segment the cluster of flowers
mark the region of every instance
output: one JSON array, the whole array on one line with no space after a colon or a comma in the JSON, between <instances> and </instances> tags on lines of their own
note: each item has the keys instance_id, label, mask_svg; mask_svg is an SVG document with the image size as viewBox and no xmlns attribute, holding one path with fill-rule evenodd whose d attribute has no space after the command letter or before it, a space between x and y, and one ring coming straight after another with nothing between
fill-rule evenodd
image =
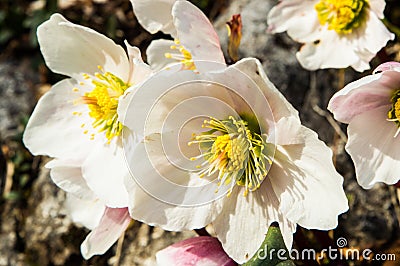
<instances>
[{"instance_id":1,"label":"cluster of flowers","mask_svg":"<svg viewBox=\"0 0 400 266\"><path fill-rule=\"evenodd\" d=\"M126 51L106 37L88 28L73 24L57 13L39 27L37 33L41 51L51 71L71 77L58 82L39 101L29 121L24 136L24 143L34 155L45 155L55 158L47 164L53 181L67 193L66 205L73 220L92 230L81 245L82 256L87 259L108 250L123 233L133 219L173 231L192 230L212 224L217 238L199 237L176 244L158 254L160 264L173 260L175 265L185 265L185 260L211 265L231 265L248 261L258 250L271 223L279 223L285 244L290 249L297 225L311 229L329 230L336 227L338 216L349 208L342 185L343 179L336 171L332 162L332 152L313 131L301 125L298 113L268 79L258 59L245 58L232 65L226 64L216 32L206 16L195 6L184 0L165 0L159 1L131 0L134 12L142 26L151 33L161 31L172 36L173 40L154 40L147 50L147 64L142 59L139 49L126 43ZM386 42L395 37L381 24L385 2L380 0L337 1L333 0L309 1L288 1L282 0L269 14L270 32L287 31L295 40L306 43L296 56L306 69L354 67L359 72L369 68L369 62ZM333 96L328 107L339 121L349 124L347 149L355 163L358 180L362 186L368 188L378 181L393 184L399 179L396 173L400 166L396 137L400 126L400 64L390 63L380 66L372 75L350 84ZM184 257L176 256L175 250L190 250ZM376 124L376 130L370 130L370 123Z\"/></svg>"}]
</instances>

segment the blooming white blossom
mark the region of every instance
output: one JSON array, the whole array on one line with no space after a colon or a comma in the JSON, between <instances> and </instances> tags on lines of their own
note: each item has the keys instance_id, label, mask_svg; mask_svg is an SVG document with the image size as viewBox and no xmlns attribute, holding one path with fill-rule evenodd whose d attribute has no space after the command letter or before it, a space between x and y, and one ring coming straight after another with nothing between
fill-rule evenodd
<instances>
[{"instance_id":1,"label":"blooming white blossom","mask_svg":"<svg viewBox=\"0 0 400 266\"><path fill-rule=\"evenodd\" d=\"M272 8L268 16L269 32L276 33L287 31L288 35L296 41L304 44L296 56L302 66L308 70L312 70L328 68L345 68L349 66L360 72L370 68L369 63L379 50L386 45L387 42L394 39L394 34L390 33L381 21L384 17L383 13L385 6L385 0L282 0L276 6Z\"/></svg>"},{"instance_id":2,"label":"blooming white blossom","mask_svg":"<svg viewBox=\"0 0 400 266\"><path fill-rule=\"evenodd\" d=\"M88 28L71 23L58 14L53 14L50 19L39 26L37 32L40 48L47 65L54 72L71 77L56 83L39 101L26 127L23 140L28 149L35 155L45 155L56 158L47 165L51 170L51 176L56 184L81 201L81 203L68 205L73 219L90 228L95 228L82 245L81 249L84 257L88 258L93 255L103 253L114 243L130 222L130 218L127 211L128 201L128 193L124 185L124 178L130 174L124 162L121 140L122 131L124 127L118 120L119 99L128 95L130 87L138 84L151 73L149 67L143 63L138 49L127 44L129 59L123 48L108 38ZM87 219L83 216L87 210L85 202L89 204L90 213L97 212ZM109 227L112 223L114 228Z\"/></svg>"},{"instance_id":3,"label":"blooming white blossom","mask_svg":"<svg viewBox=\"0 0 400 266\"><path fill-rule=\"evenodd\" d=\"M347 85L333 96L330 101L328 107L338 121L348 124L348 142L345 148L350 155L354 163L358 182L363 188L371 188L376 182L383 182L389 184L397 183L400 178L399 172L400 168L400 143L398 137L400 130L400 63L390 62L379 65L373 74L362 78Z\"/></svg>"},{"instance_id":4,"label":"blooming white blossom","mask_svg":"<svg viewBox=\"0 0 400 266\"><path fill-rule=\"evenodd\" d=\"M188 230L204 227L211 222L218 238L229 256L239 263L243 263L252 257L260 246L271 222L278 221L287 247L291 248L293 235L297 224L305 228L327 230L337 227L337 216L347 210L347 200L342 187L343 178L335 171L332 161L332 151L318 138L316 133L301 125L298 114L266 77L260 63L254 59L245 59L222 70L202 74L174 68L153 76L133 96L140 105L133 102L128 108L124 124L136 132L145 135L145 140L131 150L127 141L127 160L132 164L131 169L135 181L127 179L127 187L130 192L132 218L173 231ZM207 116L206 121L192 121L190 117ZM191 160L180 158L180 153L193 156ZM190 82L194 80L209 80L209 84ZM146 117L146 127L136 117ZM150 113L142 106L152 106ZM245 101L236 95L247 95ZM222 89L220 84L227 84L228 89ZM181 88L164 93L169 88ZM200 168L193 166L193 160ZM217 99L214 103L208 99ZM188 126L184 121L191 121ZM179 147L179 152L174 152ZM221 191L227 192L226 196Z\"/></svg>"},{"instance_id":5,"label":"blooming white blossom","mask_svg":"<svg viewBox=\"0 0 400 266\"><path fill-rule=\"evenodd\" d=\"M175 41L162 39L152 41L146 52L148 62L153 69L158 70L175 63L181 62L185 69L195 70L194 60L204 60L225 63L218 36L207 17L196 7L187 1L177 0L159 0L155 1L135 0L131 0L135 14L142 26L150 32L154 33L160 30L167 34L171 34Z\"/></svg>"}]
</instances>

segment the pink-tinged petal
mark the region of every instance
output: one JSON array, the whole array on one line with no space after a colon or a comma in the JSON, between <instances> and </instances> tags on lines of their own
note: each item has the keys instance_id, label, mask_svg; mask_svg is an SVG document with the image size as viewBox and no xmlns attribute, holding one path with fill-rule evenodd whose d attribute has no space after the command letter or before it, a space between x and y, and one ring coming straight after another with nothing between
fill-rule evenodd
<instances>
[{"instance_id":1,"label":"pink-tinged petal","mask_svg":"<svg viewBox=\"0 0 400 266\"><path fill-rule=\"evenodd\" d=\"M393 122L387 120L388 108L384 106L360 114L354 117L351 121L348 127L348 142L346 146L346 151L350 154L355 166L358 183L364 188L368 189L378 182L383 182L387 184L395 184L400 178L400 143L398 137L394 137L398 129L397 125Z\"/></svg>"},{"instance_id":2,"label":"pink-tinged petal","mask_svg":"<svg viewBox=\"0 0 400 266\"><path fill-rule=\"evenodd\" d=\"M260 247L271 223L278 222L280 226L286 245L290 250L292 243L293 233L296 229L296 225L288 221L279 211L279 203L278 199L272 190L271 184L267 178L262 184L261 187L254 192L250 192L245 198L243 195L244 187L236 187L232 193L225 201L224 208L220 215L212 222L213 226L218 238L222 245L226 253L238 263L241 264L249 260L257 251Z\"/></svg>"},{"instance_id":3,"label":"pink-tinged petal","mask_svg":"<svg viewBox=\"0 0 400 266\"><path fill-rule=\"evenodd\" d=\"M73 103L79 99L80 95L72 91L77 85L73 79L65 79L56 84L40 99L31 116L24 133L23 140L26 147L35 155L47 155L51 157L59 157L74 158L81 160L86 157L92 146L95 142L91 141L89 137L83 133L84 129L80 125L85 124L90 125L92 122L87 114L88 110L87 105L77 105ZM74 112L81 112L82 116L73 115Z\"/></svg>"},{"instance_id":4,"label":"pink-tinged petal","mask_svg":"<svg viewBox=\"0 0 400 266\"><path fill-rule=\"evenodd\" d=\"M51 178L56 185L65 191L71 194L80 199L88 201L96 199L96 197L92 190L89 188L84 178L82 177L81 162L73 160L66 160L54 159L46 164L46 168L50 168L50 174Z\"/></svg>"},{"instance_id":5,"label":"pink-tinged petal","mask_svg":"<svg viewBox=\"0 0 400 266\"><path fill-rule=\"evenodd\" d=\"M320 38L322 27L319 22L314 6L317 1L293 0L295 1L282 1L272 8L268 15L268 31L271 33L278 33L286 31L290 37L299 42L311 42Z\"/></svg>"},{"instance_id":6,"label":"pink-tinged petal","mask_svg":"<svg viewBox=\"0 0 400 266\"><path fill-rule=\"evenodd\" d=\"M396 62L386 62L380 65L374 70L374 74L381 72L388 71L390 70L400 72L400 63Z\"/></svg>"},{"instance_id":7,"label":"pink-tinged petal","mask_svg":"<svg viewBox=\"0 0 400 266\"><path fill-rule=\"evenodd\" d=\"M202 13L202 11L188 1L177 0L172 9L172 14L177 32L177 37L181 43L191 54L194 60L203 60L217 62L225 64L224 56L220 46L219 38L208 18Z\"/></svg>"},{"instance_id":8,"label":"pink-tinged petal","mask_svg":"<svg viewBox=\"0 0 400 266\"><path fill-rule=\"evenodd\" d=\"M301 128L298 132L304 139L302 144L287 145L279 147L275 155L275 160L268 176L272 184L273 190L279 199L280 204L279 209L287 219L304 227L310 229L330 230L336 227L338 223L338 216L342 213L348 210L348 206L347 199L342 186L343 178L335 170L332 160L332 152L323 142L319 140L316 133L305 127L301 126Z\"/></svg>"},{"instance_id":9,"label":"pink-tinged petal","mask_svg":"<svg viewBox=\"0 0 400 266\"><path fill-rule=\"evenodd\" d=\"M129 71L129 63L124 49L105 36L89 28L74 24L68 21L59 14L53 14L51 18L39 26L37 32L38 40L42 54L49 68L54 72L72 77L76 79L82 79L82 73L93 74L99 71L98 66L102 66L105 72L109 71L123 80L127 80Z\"/></svg>"},{"instance_id":10,"label":"pink-tinged petal","mask_svg":"<svg viewBox=\"0 0 400 266\"><path fill-rule=\"evenodd\" d=\"M66 209L68 215L75 224L80 225L92 230L98 226L106 207L105 207L104 203L97 199L88 200L84 200L76 197L71 193L67 193L66 201L65 201L64 205Z\"/></svg>"},{"instance_id":11,"label":"pink-tinged petal","mask_svg":"<svg viewBox=\"0 0 400 266\"><path fill-rule=\"evenodd\" d=\"M378 107L385 106L389 111L391 103L390 99L393 92L400 87L400 72L394 71L384 71L384 72L364 77L347 85L333 96L329 102L328 109L334 114L334 118L343 123L348 123L357 115Z\"/></svg>"},{"instance_id":12,"label":"pink-tinged petal","mask_svg":"<svg viewBox=\"0 0 400 266\"><path fill-rule=\"evenodd\" d=\"M175 36L176 34L175 28L172 21L172 17L171 13L172 7L176 0L151 0L153 1L145 0L131 0L131 1L135 15L141 25L148 31L153 34L159 31Z\"/></svg>"},{"instance_id":13,"label":"pink-tinged petal","mask_svg":"<svg viewBox=\"0 0 400 266\"><path fill-rule=\"evenodd\" d=\"M123 151L122 147L118 143L112 142L109 144L98 145L92 148L92 152L84 162L82 166L82 174L87 183L87 184L98 198L105 202L106 207L119 208L128 206L128 193L124 185L124 180L125 176L129 176L129 170L125 163Z\"/></svg>"},{"instance_id":14,"label":"pink-tinged petal","mask_svg":"<svg viewBox=\"0 0 400 266\"><path fill-rule=\"evenodd\" d=\"M97 227L89 233L89 234L81 245L81 250L82 256L86 259L88 259L94 255L101 255L105 253L118 239L125 231L131 221L128 210L127 208L109 208L107 207Z\"/></svg>"},{"instance_id":15,"label":"pink-tinged petal","mask_svg":"<svg viewBox=\"0 0 400 266\"><path fill-rule=\"evenodd\" d=\"M157 265L160 266L168 266L172 265L177 266L186 266L190 265L197 266L205 265L210 266L232 266L237 265L234 261L227 256L218 240L215 237L201 236L188 239L174 244L156 253Z\"/></svg>"}]
</instances>

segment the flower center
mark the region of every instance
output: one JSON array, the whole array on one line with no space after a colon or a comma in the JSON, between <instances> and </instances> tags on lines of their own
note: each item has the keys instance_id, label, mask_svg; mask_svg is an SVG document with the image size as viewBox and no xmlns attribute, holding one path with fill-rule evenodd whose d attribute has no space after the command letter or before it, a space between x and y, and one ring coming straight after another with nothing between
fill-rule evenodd
<instances>
[{"instance_id":1,"label":"flower center","mask_svg":"<svg viewBox=\"0 0 400 266\"><path fill-rule=\"evenodd\" d=\"M174 52L174 53L165 53L165 57L169 59L173 59L183 64L183 68L189 70L196 70L196 67L193 61L191 53L187 50L181 45L179 40L175 38L175 45L170 46L171 50L175 51ZM176 50L180 53L175 53Z\"/></svg>"},{"instance_id":2,"label":"flower center","mask_svg":"<svg viewBox=\"0 0 400 266\"><path fill-rule=\"evenodd\" d=\"M93 90L84 94L77 102L87 104L89 111L89 116L93 118L94 120L92 124L93 128L98 129L98 132L105 132L105 135L108 140L108 144L115 137L120 135L123 127L122 123L118 121L118 117L117 110L119 97L124 94L125 90L130 86L113 74L109 72L97 73L92 77L87 74L84 74L84 78L91 81L94 86ZM92 134L90 139L94 139L94 134ZM99 70L103 70L100 66ZM89 131L85 130L85 134ZM72 89L77 91L77 88ZM86 126L83 123L82 127Z\"/></svg>"},{"instance_id":3,"label":"flower center","mask_svg":"<svg viewBox=\"0 0 400 266\"><path fill-rule=\"evenodd\" d=\"M272 159L273 155L266 142L260 134L250 128L247 122L243 120L237 120L231 116L227 120L220 120L213 118L204 121L203 127L211 129L210 130L194 137L193 141L188 144L198 143L200 148L204 152L200 155L190 159L195 160L201 158L206 159L199 167L205 167L199 171L201 177L206 175L210 176L218 172L219 187L221 184L230 185L228 196L231 194L234 185L245 186L244 196L260 187L261 183L265 178L272 163Z\"/></svg>"},{"instance_id":4,"label":"flower center","mask_svg":"<svg viewBox=\"0 0 400 266\"><path fill-rule=\"evenodd\" d=\"M368 4L368 0L321 0L314 6L318 14L318 18L321 25L328 24L328 30L334 30L340 34L348 34L362 25L366 20Z\"/></svg>"},{"instance_id":5,"label":"flower center","mask_svg":"<svg viewBox=\"0 0 400 266\"><path fill-rule=\"evenodd\" d=\"M400 89L396 91L395 91L392 96L391 99L392 106L387 115L388 119L388 121L393 121L398 127L398 129L395 135L395 138L400 132Z\"/></svg>"}]
</instances>

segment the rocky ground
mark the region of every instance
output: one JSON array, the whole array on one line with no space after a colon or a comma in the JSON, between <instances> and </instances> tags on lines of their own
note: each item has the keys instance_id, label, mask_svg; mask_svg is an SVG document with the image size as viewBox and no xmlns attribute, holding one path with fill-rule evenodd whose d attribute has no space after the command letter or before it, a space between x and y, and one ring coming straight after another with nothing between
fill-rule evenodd
<instances>
[{"instance_id":1,"label":"rocky ground","mask_svg":"<svg viewBox=\"0 0 400 266\"><path fill-rule=\"evenodd\" d=\"M9 265L154 265L154 253L160 249L180 240L196 235L193 231L180 233L168 232L135 222L126 233L124 238L103 256L97 256L87 261L82 259L78 248L88 231L73 224L67 215L63 205L65 194L50 181L48 170L42 167L48 158L31 156L24 148L21 142L23 128L42 90L46 90L55 77L50 76L36 61L39 56L37 49L34 55L19 55L14 51L0 57L0 192L3 196L0 200L0 266ZM396 253L400 261L400 232L399 228L400 210L395 188L380 184L367 192L356 183L352 163L344 151L345 127L334 122L330 114L326 110L328 100L339 87L361 76L353 71L322 70L311 72L302 69L294 56L300 45L291 40L286 34L268 35L266 31L266 18L269 10L277 1L268 0L236 0L234 1L215 1L214 5L206 7L220 36L222 45L226 48L227 36L225 24L230 18L232 14L241 13L243 24L243 36L240 51L240 57L256 57L260 59L270 79L299 111L304 124L318 132L320 137L334 150L337 169L345 177L345 188L350 204L350 211L340 217L339 226L333 233L336 238L345 237L348 241L350 247L369 248L378 253ZM121 38L119 30L125 30L128 25L135 28L129 32L128 40L144 49L149 42L150 35L141 30L132 16L126 15L117 31L117 38ZM110 7L100 8L98 3L91 8L100 17L99 12L110 12ZM123 3L121 18L129 6ZM69 9L65 9L66 14L73 14L78 16ZM387 263L369 265L399 265ZM305 230L301 230L306 236L310 233ZM121 7L115 3L111 7ZM4 51L10 51L9 45Z\"/></svg>"}]
</instances>

